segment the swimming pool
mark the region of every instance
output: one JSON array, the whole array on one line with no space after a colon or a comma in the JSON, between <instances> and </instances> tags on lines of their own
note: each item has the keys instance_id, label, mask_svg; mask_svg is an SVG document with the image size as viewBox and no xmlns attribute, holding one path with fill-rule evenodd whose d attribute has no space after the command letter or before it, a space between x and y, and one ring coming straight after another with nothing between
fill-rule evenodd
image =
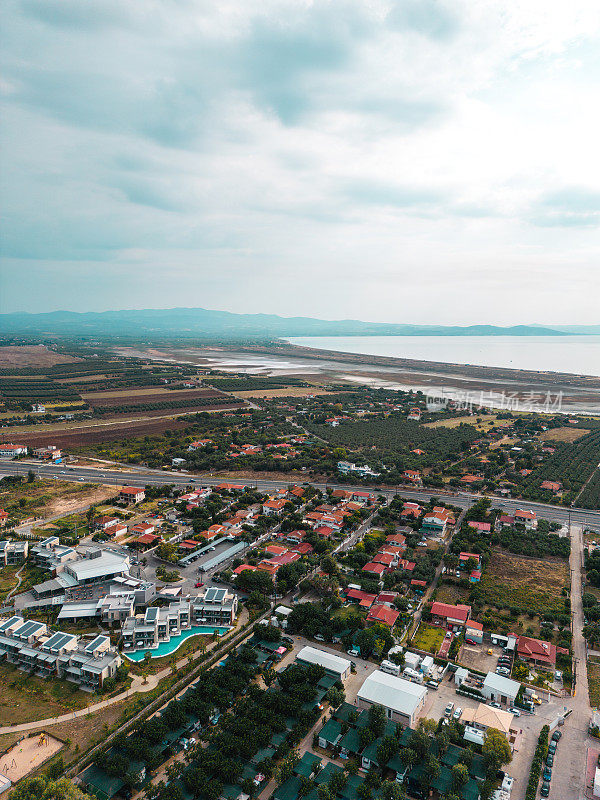
<instances>
[{"instance_id":1,"label":"swimming pool","mask_svg":"<svg viewBox=\"0 0 600 800\"><path fill-rule=\"evenodd\" d=\"M160 643L156 649L148 650L143 648L131 652L123 651L123 655L131 661L138 662L144 659L145 652L150 652L152 658L157 658L166 656L171 654L177 650L185 640L193 636L202 635L210 635L218 632L221 636L230 629L226 627L198 626L193 626L177 636L173 636L169 641Z\"/></svg>"}]
</instances>

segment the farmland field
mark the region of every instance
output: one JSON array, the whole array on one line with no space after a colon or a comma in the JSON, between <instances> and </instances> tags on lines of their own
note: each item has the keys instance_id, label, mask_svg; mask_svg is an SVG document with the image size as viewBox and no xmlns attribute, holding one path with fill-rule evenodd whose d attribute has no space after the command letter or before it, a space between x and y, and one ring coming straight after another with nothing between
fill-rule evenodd
<instances>
[{"instance_id":1,"label":"farmland field","mask_svg":"<svg viewBox=\"0 0 600 800\"><path fill-rule=\"evenodd\" d=\"M50 350L44 345L24 345L20 346L6 346L0 347L0 369L4 370L8 370L12 368L19 369L30 367L49 367L53 365L80 362L78 358L57 353Z\"/></svg>"},{"instance_id":2,"label":"farmland field","mask_svg":"<svg viewBox=\"0 0 600 800\"><path fill-rule=\"evenodd\" d=\"M541 433L538 438L543 441L569 442L570 443L575 441L585 435L591 432L589 429L577 428L562 427L558 428L553 428Z\"/></svg>"},{"instance_id":3,"label":"farmland field","mask_svg":"<svg viewBox=\"0 0 600 800\"><path fill-rule=\"evenodd\" d=\"M224 395L214 389L205 389L183 390L174 391L159 387L150 388L133 388L126 390L95 392L87 392L82 395L93 408L140 404L181 401L202 398L211 398L222 399Z\"/></svg>"},{"instance_id":4,"label":"farmland field","mask_svg":"<svg viewBox=\"0 0 600 800\"><path fill-rule=\"evenodd\" d=\"M569 586L569 572L568 563L562 559L548 557L543 560L516 555L494 548L492 557L482 579L477 591L482 602L498 608L511 607L518 607L532 614L540 615L547 612L564 613L564 600L561 594L562 589Z\"/></svg>"}]
</instances>

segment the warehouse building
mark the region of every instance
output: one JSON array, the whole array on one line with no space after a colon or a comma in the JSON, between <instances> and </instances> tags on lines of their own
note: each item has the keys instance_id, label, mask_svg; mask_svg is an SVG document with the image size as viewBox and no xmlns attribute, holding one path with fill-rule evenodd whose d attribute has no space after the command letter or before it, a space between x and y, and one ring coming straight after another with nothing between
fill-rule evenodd
<instances>
[{"instance_id":1,"label":"warehouse building","mask_svg":"<svg viewBox=\"0 0 600 800\"><path fill-rule=\"evenodd\" d=\"M487 699L513 706L519 690L521 685L519 682L489 671L483 683L482 692Z\"/></svg>"},{"instance_id":2,"label":"warehouse building","mask_svg":"<svg viewBox=\"0 0 600 800\"><path fill-rule=\"evenodd\" d=\"M384 707L388 719L406 726L412 726L416 723L418 715L424 706L427 694L427 690L421 685L377 670L367 677L357 694L356 705L361 709L367 709L373 705L380 705Z\"/></svg>"},{"instance_id":3,"label":"warehouse building","mask_svg":"<svg viewBox=\"0 0 600 800\"><path fill-rule=\"evenodd\" d=\"M341 657L319 649L308 646L305 646L297 655L296 662L303 664L313 664L321 666L325 669L326 673L333 676L337 679L343 681L347 679L350 674L351 668L351 662Z\"/></svg>"}]
</instances>

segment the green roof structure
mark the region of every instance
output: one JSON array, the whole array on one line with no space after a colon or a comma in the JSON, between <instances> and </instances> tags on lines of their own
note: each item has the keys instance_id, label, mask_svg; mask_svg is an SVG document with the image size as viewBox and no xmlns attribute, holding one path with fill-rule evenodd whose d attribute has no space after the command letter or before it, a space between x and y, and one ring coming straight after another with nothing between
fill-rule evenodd
<instances>
[{"instance_id":1,"label":"green roof structure","mask_svg":"<svg viewBox=\"0 0 600 800\"><path fill-rule=\"evenodd\" d=\"M359 713L358 709L353 705L344 701L333 713L332 716L336 719L342 722L350 723L350 717L354 715Z\"/></svg>"},{"instance_id":2,"label":"green roof structure","mask_svg":"<svg viewBox=\"0 0 600 800\"><path fill-rule=\"evenodd\" d=\"M112 776L93 764L82 773L82 780L87 790L101 800L111 800L125 785L123 781L120 777Z\"/></svg>"},{"instance_id":3,"label":"green roof structure","mask_svg":"<svg viewBox=\"0 0 600 800\"><path fill-rule=\"evenodd\" d=\"M318 738L324 740L327 744L336 745L341 737L341 726L340 722L332 718L330 718L318 733Z\"/></svg>"},{"instance_id":4,"label":"green roof structure","mask_svg":"<svg viewBox=\"0 0 600 800\"><path fill-rule=\"evenodd\" d=\"M351 754L358 754L362 748L361 741L357 729L353 728L350 728L338 743L339 747Z\"/></svg>"},{"instance_id":5,"label":"green roof structure","mask_svg":"<svg viewBox=\"0 0 600 800\"><path fill-rule=\"evenodd\" d=\"M294 773L299 776L301 775L307 778L310 778L312 774L318 770L321 764L321 758L318 756L305 751L298 763L294 766Z\"/></svg>"}]
</instances>

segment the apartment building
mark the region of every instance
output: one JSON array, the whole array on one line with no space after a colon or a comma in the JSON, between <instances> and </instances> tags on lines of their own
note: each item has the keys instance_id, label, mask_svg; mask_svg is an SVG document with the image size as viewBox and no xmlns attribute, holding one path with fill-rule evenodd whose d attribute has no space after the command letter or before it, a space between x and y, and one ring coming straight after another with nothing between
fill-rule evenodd
<instances>
[{"instance_id":1,"label":"apartment building","mask_svg":"<svg viewBox=\"0 0 600 800\"><path fill-rule=\"evenodd\" d=\"M105 636L98 636L88 643L76 636L59 631L51 632L43 622L27 621L22 617L0 618L0 658L26 672L34 673L41 677L56 676L78 684L83 689L91 691L101 688L106 679L114 676L122 660L117 650L111 646L110 639Z\"/></svg>"},{"instance_id":2,"label":"apartment building","mask_svg":"<svg viewBox=\"0 0 600 800\"><path fill-rule=\"evenodd\" d=\"M127 618L123 623L122 634L125 650L152 649L196 625L200 626L205 625L224 628L232 626L235 620L238 604L238 596L222 588L209 587L198 597L186 598L162 608L154 607L147 608L144 614Z\"/></svg>"},{"instance_id":3,"label":"apartment building","mask_svg":"<svg viewBox=\"0 0 600 800\"><path fill-rule=\"evenodd\" d=\"M3 541L0 541L0 564L4 564L4 566L19 564L26 560L28 555L29 543L26 541L7 540Z\"/></svg>"}]
</instances>

